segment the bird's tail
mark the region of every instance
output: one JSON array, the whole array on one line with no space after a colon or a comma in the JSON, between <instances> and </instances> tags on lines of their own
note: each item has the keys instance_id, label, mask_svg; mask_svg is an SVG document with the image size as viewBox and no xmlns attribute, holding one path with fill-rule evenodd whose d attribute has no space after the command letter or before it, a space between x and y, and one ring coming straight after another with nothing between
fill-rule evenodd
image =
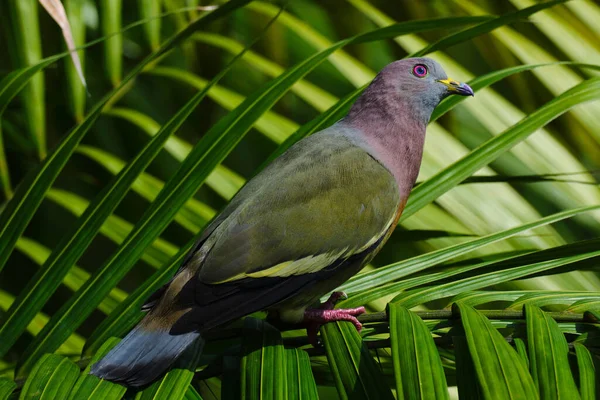
<instances>
[{"instance_id":1,"label":"bird's tail","mask_svg":"<svg viewBox=\"0 0 600 400\"><path fill-rule=\"evenodd\" d=\"M170 334L168 329L151 329L152 325L141 323L137 326L116 346L103 358L91 367L90 373L103 379L123 383L129 386L143 386L153 381L169 368L178 357L196 340L203 341L198 332L191 332L175 335Z\"/></svg>"},{"instance_id":2,"label":"bird's tail","mask_svg":"<svg viewBox=\"0 0 600 400\"><path fill-rule=\"evenodd\" d=\"M156 293L151 300L148 313L138 325L116 346L103 358L91 367L90 373L100 378L137 387L146 385L156 379L170 367L193 343L197 341L197 346L193 346L189 352L202 352L203 341L199 333L191 327L183 331L173 332L173 327L180 318L193 309L193 300L185 299L185 287L194 275L194 271L184 270L177 274L170 283Z\"/></svg>"}]
</instances>

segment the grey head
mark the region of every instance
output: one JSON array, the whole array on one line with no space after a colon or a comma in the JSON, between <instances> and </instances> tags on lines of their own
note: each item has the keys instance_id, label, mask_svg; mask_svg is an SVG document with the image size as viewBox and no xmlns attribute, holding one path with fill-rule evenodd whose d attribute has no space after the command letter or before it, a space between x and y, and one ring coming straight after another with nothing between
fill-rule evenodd
<instances>
[{"instance_id":1,"label":"grey head","mask_svg":"<svg viewBox=\"0 0 600 400\"><path fill-rule=\"evenodd\" d=\"M393 62L384 67L357 101L350 112L349 118L353 119L356 114L362 114L363 119L367 112L376 112L382 118L397 119L399 115L410 116L414 118L414 122L426 125L434 109L444 98L454 94L466 96L473 96L473 90L466 84L448 78L440 64L429 58L409 58Z\"/></svg>"}]
</instances>

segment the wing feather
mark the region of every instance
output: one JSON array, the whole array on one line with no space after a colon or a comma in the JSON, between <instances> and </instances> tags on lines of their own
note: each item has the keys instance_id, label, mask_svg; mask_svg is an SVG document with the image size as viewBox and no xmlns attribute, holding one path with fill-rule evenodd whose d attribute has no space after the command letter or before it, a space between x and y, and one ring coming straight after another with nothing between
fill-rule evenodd
<instances>
[{"instance_id":1,"label":"wing feather","mask_svg":"<svg viewBox=\"0 0 600 400\"><path fill-rule=\"evenodd\" d=\"M210 238L212 249L208 253L199 272L199 279L205 283L225 283L248 278L281 277L317 272L338 260L347 258L365 250L387 233L396 217L400 201L397 185L391 173L363 149L344 136L319 134L297 144L248 183L225 211L228 215L214 230Z\"/></svg>"}]
</instances>

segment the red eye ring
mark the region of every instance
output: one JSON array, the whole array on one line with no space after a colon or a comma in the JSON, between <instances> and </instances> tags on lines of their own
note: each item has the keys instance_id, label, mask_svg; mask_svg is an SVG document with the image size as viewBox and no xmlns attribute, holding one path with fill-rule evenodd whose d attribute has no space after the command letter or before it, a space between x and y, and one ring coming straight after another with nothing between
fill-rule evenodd
<instances>
[{"instance_id":1,"label":"red eye ring","mask_svg":"<svg viewBox=\"0 0 600 400\"><path fill-rule=\"evenodd\" d=\"M420 78L427 76L428 72L428 70L426 66L421 64L418 64L414 66L412 71L414 75Z\"/></svg>"}]
</instances>

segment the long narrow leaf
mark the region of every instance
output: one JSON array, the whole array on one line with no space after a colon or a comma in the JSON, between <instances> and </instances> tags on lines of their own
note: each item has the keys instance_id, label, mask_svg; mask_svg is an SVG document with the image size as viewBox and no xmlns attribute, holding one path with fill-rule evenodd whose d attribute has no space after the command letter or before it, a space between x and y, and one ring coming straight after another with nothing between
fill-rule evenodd
<instances>
[{"instance_id":1,"label":"long narrow leaf","mask_svg":"<svg viewBox=\"0 0 600 400\"><path fill-rule=\"evenodd\" d=\"M505 340L503 336L493 327L487 319L476 310L469 306L458 304L460 311L461 319L466 336L470 353L473 359L476 373L484 397L488 399L536 399L538 396L535 385L523 361Z\"/></svg>"},{"instance_id":2,"label":"long narrow leaf","mask_svg":"<svg viewBox=\"0 0 600 400\"><path fill-rule=\"evenodd\" d=\"M17 386L15 382L10 379L6 378L0 378L0 400L6 400L10 399L12 393L16 387Z\"/></svg>"},{"instance_id":3,"label":"long narrow leaf","mask_svg":"<svg viewBox=\"0 0 600 400\"><path fill-rule=\"evenodd\" d=\"M93 354L111 337L119 337L132 328L143 316L141 309L142 306L149 296L167 282L180 265L183 259L192 247L196 240L192 240L182 247L178 252L165 266L153 274L144 284L139 286L137 290L132 293L114 309L112 313L96 328L85 343L84 354L89 355Z\"/></svg>"},{"instance_id":4,"label":"long narrow leaf","mask_svg":"<svg viewBox=\"0 0 600 400\"><path fill-rule=\"evenodd\" d=\"M450 35L411 55L413 57L420 57L430 53L440 48L447 48L465 41L503 26L528 17L540 11L568 1L569 0L556 0L552 1L548 1L519 10L482 23L455 34Z\"/></svg>"},{"instance_id":5,"label":"long narrow leaf","mask_svg":"<svg viewBox=\"0 0 600 400\"><path fill-rule=\"evenodd\" d=\"M112 349L120 340L113 338L106 341L106 342L91 359L87 367L82 371L67 400L77 400L81 399L94 400L114 400L121 399L127 388L119 384L103 380L89 373L91 365L98 361Z\"/></svg>"},{"instance_id":6,"label":"long narrow leaf","mask_svg":"<svg viewBox=\"0 0 600 400\"><path fill-rule=\"evenodd\" d=\"M493 263L485 263L486 268L493 271L439 285L411 291L403 293L391 300L403 305L408 308L437 299L453 296L465 291L475 290L542 272L546 272L556 268L582 261L588 260L600 256L600 251L595 248L597 241L592 241L562 246L556 249L545 250L522 256L513 257Z\"/></svg>"},{"instance_id":7,"label":"long narrow leaf","mask_svg":"<svg viewBox=\"0 0 600 400\"><path fill-rule=\"evenodd\" d=\"M149 20L144 26L144 30L146 35L146 38L151 48L154 50L158 49L160 45L160 38L161 20L156 17L160 14L161 8L161 0L138 0L138 7L143 18Z\"/></svg>"},{"instance_id":8,"label":"long narrow leaf","mask_svg":"<svg viewBox=\"0 0 600 400\"><path fill-rule=\"evenodd\" d=\"M9 311L4 324L0 330L0 355L5 353L14 342L30 320L44 304L60 283L70 267L81 255L107 216L110 215L131 184L160 150L164 141L185 119L202 93L198 93L192 100L190 104L164 128L162 134L157 134L147 145L147 151L142 154L116 177L114 185L106 188L89 207L73 229L72 234L68 234L47 261L40 273L33 278ZM206 15L169 40L156 52L151 54L128 75L123 80L120 86L98 103L81 125L74 129L44 161L37 170L32 171L24 180L15 194L0 216L0 241L4 246L0 251L0 267L5 262L17 238L22 232L41 200L75 148L98 116L102 108L118 89L138 74L147 64L163 54L190 34L193 30L205 25L247 3L249 0L233 0L214 12Z\"/></svg>"},{"instance_id":9,"label":"long narrow leaf","mask_svg":"<svg viewBox=\"0 0 600 400\"><path fill-rule=\"evenodd\" d=\"M122 0L100 0L101 18L102 29L105 36L112 36L104 43L104 52L106 72L113 86L117 87L121 81L122 73L123 39L122 35L111 35L121 30Z\"/></svg>"},{"instance_id":10,"label":"long narrow leaf","mask_svg":"<svg viewBox=\"0 0 600 400\"><path fill-rule=\"evenodd\" d=\"M585 346L579 343L575 343L574 347L576 352L579 375L579 385L581 397L582 400L592 400L596 398L595 394L596 392L596 383L598 379L591 353Z\"/></svg>"},{"instance_id":11,"label":"long narrow leaf","mask_svg":"<svg viewBox=\"0 0 600 400\"><path fill-rule=\"evenodd\" d=\"M430 332L422 320L415 314L400 306L390 305L388 310L390 322L390 335L395 378L398 398L409 399L448 399L448 389L441 360Z\"/></svg>"},{"instance_id":12,"label":"long narrow leaf","mask_svg":"<svg viewBox=\"0 0 600 400\"><path fill-rule=\"evenodd\" d=\"M451 165L414 189L412 192L406 207L402 215L401 220L405 219L449 190L478 170L489 163L537 130L573 107L580 104L600 98L600 78L593 78L576 86L550 101L514 126L475 149L464 158Z\"/></svg>"},{"instance_id":13,"label":"long narrow leaf","mask_svg":"<svg viewBox=\"0 0 600 400\"><path fill-rule=\"evenodd\" d=\"M458 372L456 377L458 393L461 400L478 400L482 399L480 384L477 379L474 379L476 372L473 360L470 353L466 337L464 335L460 336L452 336L456 364L456 369Z\"/></svg>"},{"instance_id":14,"label":"long narrow leaf","mask_svg":"<svg viewBox=\"0 0 600 400\"><path fill-rule=\"evenodd\" d=\"M568 348L567 343L556 322L536 306L525 304L525 311L527 326L527 334L531 374L538 388L541 399L563 398L580 399L570 368L568 358Z\"/></svg>"},{"instance_id":15,"label":"long narrow leaf","mask_svg":"<svg viewBox=\"0 0 600 400\"><path fill-rule=\"evenodd\" d=\"M17 248L31 259L37 264L41 266L49 256L50 250L37 242L22 236L17 243ZM64 279L63 284L73 291L78 290L89 277L90 275L87 271L75 265L71 269ZM115 287L111 292L102 302L99 307L100 312L109 313L122 301L127 297L127 293Z\"/></svg>"},{"instance_id":16,"label":"long narrow leaf","mask_svg":"<svg viewBox=\"0 0 600 400\"><path fill-rule=\"evenodd\" d=\"M52 57L32 66L14 71L5 76L0 82L0 119L9 103L33 77L37 73L61 57ZM10 179L8 166L4 149L4 145L1 122L0 123L0 182L7 200L12 196L12 188ZM2 269L2 262L0 262L0 272Z\"/></svg>"},{"instance_id":17,"label":"long narrow leaf","mask_svg":"<svg viewBox=\"0 0 600 400\"><path fill-rule=\"evenodd\" d=\"M280 334L276 329L261 320L250 318L245 318L242 345L242 357L240 366L241 376L241 399L286 399L288 391L287 387L286 354Z\"/></svg>"},{"instance_id":18,"label":"long narrow leaf","mask_svg":"<svg viewBox=\"0 0 600 400\"><path fill-rule=\"evenodd\" d=\"M490 73L476 78L468 82L469 86L476 92L482 89L490 86L510 76L524 72L534 70L539 68L548 67L559 65L568 65L598 70L600 69L600 65L565 61L560 62L522 65L514 67L511 67L496 71ZM441 102L432 114L431 121L434 121L452 109L466 99L464 97L454 96L455 97L450 97Z\"/></svg>"},{"instance_id":19,"label":"long narrow leaf","mask_svg":"<svg viewBox=\"0 0 600 400\"><path fill-rule=\"evenodd\" d=\"M216 213L213 209L202 203L192 198L186 203L175 217L175 219L181 226L194 233L198 232ZM117 175L126 167L126 163L117 157L103 150L93 147L83 145L78 147L78 152L87 156L92 160L96 162L113 174ZM131 185L131 189L150 202L154 200L164 185L164 182L147 173L141 173Z\"/></svg>"},{"instance_id":20,"label":"long narrow leaf","mask_svg":"<svg viewBox=\"0 0 600 400\"><path fill-rule=\"evenodd\" d=\"M335 322L324 325L321 329L321 333L331 370L340 398L347 399L393 399L392 394L377 364L376 364L353 324L346 322Z\"/></svg>"},{"instance_id":21,"label":"long narrow leaf","mask_svg":"<svg viewBox=\"0 0 600 400\"><path fill-rule=\"evenodd\" d=\"M246 4L250 0L232 0L225 5L199 19L170 39L157 51L151 54L133 69L122 81L120 85L104 97L90 112L83 122L70 133L43 161L38 167L28 173L17 189L15 195L5 207L0 215L0 270L4 267L17 239L24 230L45 194L60 172L77 145L85 135L98 116L105 104L127 83L141 72L144 67L164 54L185 39L194 31ZM11 77L11 88L15 88L15 83L20 88L25 78L24 74L29 75L36 72L65 54L47 60L27 70L23 73ZM5 98L14 96L15 90L6 91L0 86L0 109L6 105Z\"/></svg>"},{"instance_id":22,"label":"long narrow leaf","mask_svg":"<svg viewBox=\"0 0 600 400\"><path fill-rule=\"evenodd\" d=\"M16 66L23 67L33 65L39 62L42 57L41 35L39 23L38 6L38 0L23 0L7 2L2 6L3 12L9 11L10 16L8 20L12 29L13 39L16 43ZM27 127L32 141L35 145L40 159L44 159L46 152L46 131L44 74L39 69L37 74L32 78L22 94Z\"/></svg>"},{"instance_id":23,"label":"long narrow leaf","mask_svg":"<svg viewBox=\"0 0 600 400\"><path fill-rule=\"evenodd\" d=\"M85 52L82 50L72 52L71 58L78 61L67 62L67 83L69 95L69 102L72 113L77 123L82 121L85 113L86 95L86 85L84 72L85 64ZM72 33L73 47L80 47L85 43L86 29L84 19L84 3L79 0L65 0L64 5L65 9Z\"/></svg>"},{"instance_id":24,"label":"long narrow leaf","mask_svg":"<svg viewBox=\"0 0 600 400\"><path fill-rule=\"evenodd\" d=\"M71 361L65 357L53 354L45 354L35 365L28 380L26 381L20 396L21 399L38 399L42 400L63 399L67 397L79 376L79 368Z\"/></svg>"},{"instance_id":25,"label":"long narrow leaf","mask_svg":"<svg viewBox=\"0 0 600 400\"><path fill-rule=\"evenodd\" d=\"M372 294L377 296L377 290L385 290L385 288L377 288L381 285L423 270L429 267L436 265L480 248L487 245L513 236L528 230L559 221L582 213L600 209L600 206L591 206L562 212L548 216L536 221L485 236L474 240L431 252L403 261L379 268L371 272L359 275L353 278L347 283L339 288L349 294L369 289L374 288Z\"/></svg>"},{"instance_id":26,"label":"long narrow leaf","mask_svg":"<svg viewBox=\"0 0 600 400\"><path fill-rule=\"evenodd\" d=\"M318 398L317 386L314 379L310 361L308 355L305 351L297 349L285 349L287 380L287 396L289 400L310 400Z\"/></svg>"},{"instance_id":27,"label":"long narrow leaf","mask_svg":"<svg viewBox=\"0 0 600 400\"><path fill-rule=\"evenodd\" d=\"M80 353L84 345L85 341L83 337L76 333L73 333L61 346L56 352L59 354L71 355ZM45 314L40 312L33 319L27 327L27 331L31 336L36 336L49 321L49 317ZM7 310L14 301L14 297L8 293L0 290L0 309Z\"/></svg>"}]
</instances>

